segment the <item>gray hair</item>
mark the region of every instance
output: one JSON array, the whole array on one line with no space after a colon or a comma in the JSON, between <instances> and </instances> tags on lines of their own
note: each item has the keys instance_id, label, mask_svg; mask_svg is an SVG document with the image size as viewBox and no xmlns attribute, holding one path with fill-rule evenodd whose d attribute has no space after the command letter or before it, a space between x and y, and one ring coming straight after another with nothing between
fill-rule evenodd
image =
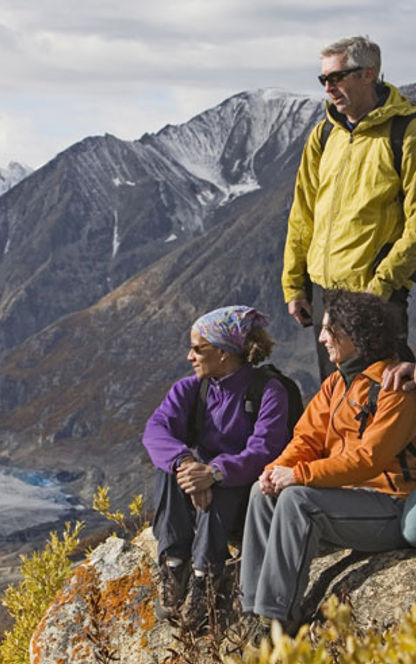
<instances>
[{"instance_id":1,"label":"gray hair","mask_svg":"<svg viewBox=\"0 0 416 664\"><path fill-rule=\"evenodd\" d=\"M321 58L341 53L346 55L346 67L352 67L374 68L378 78L381 67L381 54L380 47L375 43L370 41L368 37L358 36L349 38L342 39L322 49L321 54Z\"/></svg>"}]
</instances>

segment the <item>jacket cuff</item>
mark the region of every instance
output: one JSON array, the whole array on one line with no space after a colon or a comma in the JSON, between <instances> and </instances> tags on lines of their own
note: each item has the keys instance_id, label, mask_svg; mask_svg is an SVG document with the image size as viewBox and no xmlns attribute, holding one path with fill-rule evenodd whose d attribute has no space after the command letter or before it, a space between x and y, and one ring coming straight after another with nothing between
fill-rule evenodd
<instances>
[{"instance_id":1,"label":"jacket cuff","mask_svg":"<svg viewBox=\"0 0 416 664\"><path fill-rule=\"evenodd\" d=\"M191 452L187 453L184 453L177 457L173 463L173 471L176 471L185 458L194 458Z\"/></svg>"},{"instance_id":2,"label":"jacket cuff","mask_svg":"<svg viewBox=\"0 0 416 664\"><path fill-rule=\"evenodd\" d=\"M393 292L394 288L392 284L388 282L384 281L380 279L375 275L369 283L367 287L368 292L378 296L387 301L389 300Z\"/></svg>"},{"instance_id":3,"label":"jacket cuff","mask_svg":"<svg viewBox=\"0 0 416 664\"><path fill-rule=\"evenodd\" d=\"M293 467L294 479L296 484L303 485L305 484L304 479L301 472L300 471L298 465L297 465Z\"/></svg>"},{"instance_id":4,"label":"jacket cuff","mask_svg":"<svg viewBox=\"0 0 416 664\"><path fill-rule=\"evenodd\" d=\"M283 289L285 303L287 304L292 301L297 300L306 300L307 296L305 291L300 289L284 288L286 289Z\"/></svg>"}]
</instances>

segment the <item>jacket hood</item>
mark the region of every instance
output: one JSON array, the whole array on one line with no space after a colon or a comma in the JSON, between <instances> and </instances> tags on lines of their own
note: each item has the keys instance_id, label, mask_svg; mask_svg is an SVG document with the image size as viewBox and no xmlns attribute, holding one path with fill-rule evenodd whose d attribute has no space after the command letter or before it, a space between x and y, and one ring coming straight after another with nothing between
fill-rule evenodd
<instances>
[{"instance_id":1,"label":"jacket hood","mask_svg":"<svg viewBox=\"0 0 416 664\"><path fill-rule=\"evenodd\" d=\"M383 82L377 85L377 91L380 97L385 97L384 102L368 113L359 123L357 128L364 129L385 122L396 115L408 115L414 113L416 109L404 95L392 84ZM338 112L332 103L326 102L326 111L328 119L334 124L342 125L345 129L345 122L346 116Z\"/></svg>"}]
</instances>

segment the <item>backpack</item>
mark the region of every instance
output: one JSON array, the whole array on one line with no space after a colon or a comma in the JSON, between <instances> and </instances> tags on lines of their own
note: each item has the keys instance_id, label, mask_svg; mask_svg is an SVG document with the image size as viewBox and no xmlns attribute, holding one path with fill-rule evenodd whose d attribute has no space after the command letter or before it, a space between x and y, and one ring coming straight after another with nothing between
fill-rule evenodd
<instances>
[{"instance_id":1,"label":"backpack","mask_svg":"<svg viewBox=\"0 0 416 664\"><path fill-rule=\"evenodd\" d=\"M367 402L362 408L360 412L355 417L355 419L360 422L358 438L361 439L367 425L369 415L375 415L378 405L378 398L381 385L372 379L370 379L370 384ZM410 442L397 456L399 461L404 480L407 482L411 480L411 476L407 461L407 453L409 453L416 457L416 447ZM387 472L385 473L387 479L391 485L391 482ZM391 487L396 490L394 486Z\"/></svg>"},{"instance_id":2,"label":"backpack","mask_svg":"<svg viewBox=\"0 0 416 664\"><path fill-rule=\"evenodd\" d=\"M253 368L251 380L244 395L244 410L250 417L253 429L259 413L261 402L266 384L273 378L278 379L285 389L288 397L288 430L291 439L293 433L293 429L304 409L300 391L295 381L284 374L272 364L266 364L259 367ZM202 429L206 402L206 398L209 385L209 379L203 378L200 383L197 397L188 422L188 439L187 444L191 447L195 447L199 434Z\"/></svg>"}]
</instances>

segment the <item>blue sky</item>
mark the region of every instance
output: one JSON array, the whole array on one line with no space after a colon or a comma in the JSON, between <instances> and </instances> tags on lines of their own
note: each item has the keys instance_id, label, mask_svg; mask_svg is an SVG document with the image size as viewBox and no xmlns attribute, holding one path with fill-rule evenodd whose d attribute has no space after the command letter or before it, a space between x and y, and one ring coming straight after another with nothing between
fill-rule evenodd
<instances>
[{"instance_id":1,"label":"blue sky","mask_svg":"<svg viewBox=\"0 0 416 664\"><path fill-rule=\"evenodd\" d=\"M344 36L363 34L378 42L383 51L383 69L386 79L397 84L416 82L415 36L416 30L416 1L410 0L300 0L124 0L0 0L0 34L1 84L0 107L0 168L13 159L38 167L75 142L89 135L111 133L123 139L138 139L143 133L156 131L168 123L181 123L237 92L272 86L295 92L323 96L315 75L319 74L319 52L322 47Z\"/></svg>"}]
</instances>

